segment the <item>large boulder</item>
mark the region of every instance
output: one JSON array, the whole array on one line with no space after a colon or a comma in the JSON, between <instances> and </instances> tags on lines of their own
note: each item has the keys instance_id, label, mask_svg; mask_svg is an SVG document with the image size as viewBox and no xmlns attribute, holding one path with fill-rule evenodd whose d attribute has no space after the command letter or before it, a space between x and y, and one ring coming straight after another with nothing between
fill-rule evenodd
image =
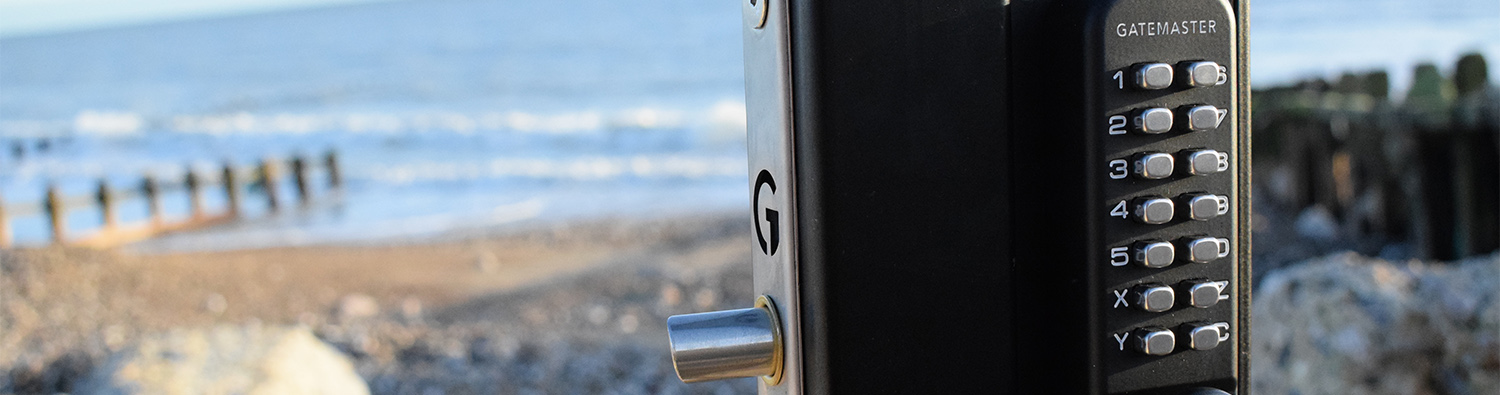
<instances>
[{"instance_id":1,"label":"large boulder","mask_svg":"<svg viewBox=\"0 0 1500 395\"><path fill-rule=\"evenodd\" d=\"M176 331L147 338L111 356L75 387L75 395L167 394L212 394L279 395L325 394L367 395L369 390L345 356L320 340L304 327L265 328L258 326L248 326Z\"/></svg>"},{"instance_id":2,"label":"large boulder","mask_svg":"<svg viewBox=\"0 0 1500 395\"><path fill-rule=\"evenodd\" d=\"M1450 264L1394 263L1350 253L1322 258L1270 273L1253 293L1252 321L1252 384L1257 394L1500 394L1500 255Z\"/></svg>"}]
</instances>

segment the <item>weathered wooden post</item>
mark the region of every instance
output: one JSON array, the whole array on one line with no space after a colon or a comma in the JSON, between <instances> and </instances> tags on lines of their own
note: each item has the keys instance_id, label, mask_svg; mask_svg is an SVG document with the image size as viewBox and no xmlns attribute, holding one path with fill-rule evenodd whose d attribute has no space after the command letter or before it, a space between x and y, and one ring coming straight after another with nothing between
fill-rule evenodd
<instances>
[{"instance_id":1,"label":"weathered wooden post","mask_svg":"<svg viewBox=\"0 0 1500 395\"><path fill-rule=\"evenodd\" d=\"M342 184L341 174L339 169L336 149L335 150L330 149L325 156L325 165L328 177L328 182L330 189L340 189Z\"/></svg>"},{"instance_id":2,"label":"weathered wooden post","mask_svg":"<svg viewBox=\"0 0 1500 395\"><path fill-rule=\"evenodd\" d=\"M269 211L276 212L280 210L280 203L278 194L279 180L279 169L274 160L268 158L262 160L259 170L260 179L267 199Z\"/></svg>"},{"instance_id":3,"label":"weathered wooden post","mask_svg":"<svg viewBox=\"0 0 1500 395\"><path fill-rule=\"evenodd\" d=\"M226 215L230 217L237 217L241 214L240 207L240 194L235 170L231 162L226 161L223 168L222 177L223 186L226 194L227 207L227 211Z\"/></svg>"},{"instance_id":4,"label":"weathered wooden post","mask_svg":"<svg viewBox=\"0 0 1500 395\"><path fill-rule=\"evenodd\" d=\"M304 206L310 204L310 200L311 192L308 185L307 174L307 163L303 157L299 156L292 160L291 165L295 184L300 204Z\"/></svg>"},{"instance_id":5,"label":"weathered wooden post","mask_svg":"<svg viewBox=\"0 0 1500 395\"><path fill-rule=\"evenodd\" d=\"M55 185L50 185L47 190L44 206L49 218L52 232L52 238L55 244L61 245L65 243L66 239L66 207L61 194Z\"/></svg>"},{"instance_id":6,"label":"weathered wooden post","mask_svg":"<svg viewBox=\"0 0 1500 395\"><path fill-rule=\"evenodd\" d=\"M201 219L204 215L203 200L202 202L200 180L196 172L191 166L187 166L184 182L189 196L191 214L191 218L195 220Z\"/></svg>"},{"instance_id":7,"label":"weathered wooden post","mask_svg":"<svg viewBox=\"0 0 1500 395\"><path fill-rule=\"evenodd\" d=\"M161 201L161 196L159 186L154 176L146 175L142 181L142 191L148 203L151 227L160 227L164 222L164 214Z\"/></svg>"},{"instance_id":8,"label":"weathered wooden post","mask_svg":"<svg viewBox=\"0 0 1500 395\"><path fill-rule=\"evenodd\" d=\"M10 225L6 214L5 205L3 200L3 196L0 196L0 248L8 248L12 246L13 237L11 231Z\"/></svg>"},{"instance_id":9,"label":"weathered wooden post","mask_svg":"<svg viewBox=\"0 0 1500 395\"><path fill-rule=\"evenodd\" d=\"M96 196L102 215L102 225L105 231L116 229L119 226L114 203L115 199L106 179L99 179Z\"/></svg>"}]
</instances>

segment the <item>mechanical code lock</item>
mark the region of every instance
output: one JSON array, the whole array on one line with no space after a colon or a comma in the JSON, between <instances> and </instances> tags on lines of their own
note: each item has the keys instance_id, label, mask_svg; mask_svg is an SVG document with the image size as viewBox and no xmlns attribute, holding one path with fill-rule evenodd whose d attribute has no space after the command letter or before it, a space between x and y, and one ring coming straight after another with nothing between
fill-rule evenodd
<instances>
[{"instance_id":1,"label":"mechanical code lock","mask_svg":"<svg viewBox=\"0 0 1500 395\"><path fill-rule=\"evenodd\" d=\"M996 393L1038 394L1249 394L1249 96L1246 0L926 0L922 1L742 0L750 190L752 194L753 295L743 295L750 308L669 317L668 328L674 366L684 382L758 376L761 394Z\"/></svg>"}]
</instances>

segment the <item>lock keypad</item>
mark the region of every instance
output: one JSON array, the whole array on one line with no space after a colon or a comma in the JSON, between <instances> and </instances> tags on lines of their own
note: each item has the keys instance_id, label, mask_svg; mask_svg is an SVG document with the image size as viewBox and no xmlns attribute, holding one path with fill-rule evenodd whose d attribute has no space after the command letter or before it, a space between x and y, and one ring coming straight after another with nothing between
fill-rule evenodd
<instances>
[{"instance_id":1,"label":"lock keypad","mask_svg":"<svg viewBox=\"0 0 1500 395\"><path fill-rule=\"evenodd\" d=\"M1095 119L1102 127L1108 119L1110 128L1093 134L1100 168L1110 168L1110 177L1097 177L1101 215L1101 255L1125 250L1130 262L1118 263L1120 254L1104 255L1099 273L1100 297L1116 303L1103 314L1105 333L1099 337L1108 393L1141 391L1164 385L1195 385L1234 376L1238 344L1234 342L1237 307L1229 284L1237 283L1238 263L1236 234L1239 224L1239 174L1233 170L1239 150L1238 99L1235 52L1234 18L1222 0L1119 0L1102 20L1108 28L1152 20L1216 21L1217 32L1198 31L1190 35L1135 36L1110 28L1102 32ZM1170 85L1143 85L1144 72L1153 65L1173 65ZM1152 302L1145 290L1156 290L1158 297L1165 294L1161 287L1172 291L1173 303ZM1116 132L1115 124L1127 125L1130 133ZM1131 76L1129 81L1118 81L1116 75ZM1161 170L1169 162L1172 171Z\"/></svg>"}]
</instances>

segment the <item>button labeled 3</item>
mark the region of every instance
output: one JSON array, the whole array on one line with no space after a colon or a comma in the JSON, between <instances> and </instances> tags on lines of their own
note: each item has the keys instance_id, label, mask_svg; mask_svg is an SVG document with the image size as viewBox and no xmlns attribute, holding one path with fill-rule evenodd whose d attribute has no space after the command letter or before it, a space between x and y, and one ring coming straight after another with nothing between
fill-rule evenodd
<instances>
[{"instance_id":1,"label":"button labeled 3","mask_svg":"<svg viewBox=\"0 0 1500 395\"><path fill-rule=\"evenodd\" d=\"M1163 153L1143 153L1135 156L1133 173L1139 178L1152 180L1168 178L1172 175L1175 164L1174 158L1171 155Z\"/></svg>"}]
</instances>

